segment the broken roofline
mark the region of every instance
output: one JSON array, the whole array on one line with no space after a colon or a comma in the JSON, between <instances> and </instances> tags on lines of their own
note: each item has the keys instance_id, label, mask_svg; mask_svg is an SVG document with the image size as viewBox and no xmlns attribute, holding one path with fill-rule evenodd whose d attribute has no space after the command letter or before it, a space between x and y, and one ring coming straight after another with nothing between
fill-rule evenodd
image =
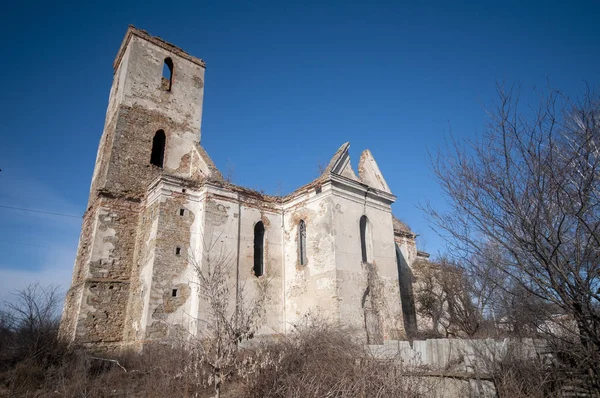
<instances>
[{"instance_id":1,"label":"broken roofline","mask_svg":"<svg viewBox=\"0 0 600 398\"><path fill-rule=\"evenodd\" d=\"M396 196L392 194L371 153L368 149L364 150L361 156L359 163L358 178L352 168L349 153L350 143L346 142L340 146L331 159L321 176L320 176L312 182L297 189L290 194L284 197L284 202L291 200L299 194L324 183L330 181L365 195L370 195L384 201L391 203L395 202Z\"/></svg>"},{"instance_id":2,"label":"broken roofline","mask_svg":"<svg viewBox=\"0 0 600 398\"><path fill-rule=\"evenodd\" d=\"M206 183L218 188L225 188L242 195L252 197L267 202L285 205L301 195L328 183L332 183L335 186L342 186L347 190L382 201L389 204L395 202L396 196L391 193L369 150L365 150L361 156L361 166L363 158L371 162L374 166L371 174L377 176L378 180L386 190L379 189L361 180L362 174L359 169L359 178L355 175L351 167L348 151L350 145L347 141L335 153L324 172L314 180L298 188L289 194L281 196L265 194L252 189L224 181L220 173L202 146L198 143L199 154L208 165L211 173L204 181L193 181L183 177L179 177L164 173L151 181L148 187L149 191L155 189L161 180L172 183L177 182L191 188L197 188Z\"/></svg>"}]
</instances>

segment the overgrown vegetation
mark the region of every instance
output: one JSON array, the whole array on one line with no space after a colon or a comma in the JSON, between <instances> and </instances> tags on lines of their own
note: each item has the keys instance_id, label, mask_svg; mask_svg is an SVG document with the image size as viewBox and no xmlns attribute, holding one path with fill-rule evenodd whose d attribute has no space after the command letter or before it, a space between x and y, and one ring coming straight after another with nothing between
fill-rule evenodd
<instances>
[{"instance_id":1,"label":"overgrown vegetation","mask_svg":"<svg viewBox=\"0 0 600 398\"><path fill-rule=\"evenodd\" d=\"M148 343L140 354L131 352L118 355L91 352L81 347L63 345L57 339L57 322L56 311L37 311L56 307L55 290L35 286L19 293L25 300L19 305L12 305L2 313L2 351L0 381L0 396L15 397L209 397L219 394L228 397L428 397L432 384L427 380L405 372L400 360L377 360L359 343L346 328L310 319L289 335L244 345L237 345L227 358L227 368L236 370L217 374L223 378L215 391L215 364L211 359L217 358L212 351L206 359L206 346L199 345L197 338L168 345ZM13 322L16 315L26 309L31 309L26 316ZM43 339L30 337L44 335Z\"/></svg>"},{"instance_id":2,"label":"overgrown vegetation","mask_svg":"<svg viewBox=\"0 0 600 398\"><path fill-rule=\"evenodd\" d=\"M206 318L201 320L198 336L194 336L184 343L190 351L194 353L198 363L196 365L201 372L207 375L206 384L214 386L216 398L220 397L223 384L234 377L245 377L248 372L252 372L252 367L246 366L256 360L253 352L240 350L240 344L253 338L258 331L264 318L269 294L269 280L265 277L255 278L254 283L254 295L249 294L247 287L234 279L231 254L217 244L221 239L217 238L204 243L206 248L201 262L191 256L190 260L194 267L197 276L200 297L205 306ZM245 358L240 366L240 356Z\"/></svg>"},{"instance_id":3,"label":"overgrown vegetation","mask_svg":"<svg viewBox=\"0 0 600 398\"><path fill-rule=\"evenodd\" d=\"M405 368L403 363L397 358L380 359L373 356L355 339L352 331L339 326L330 324L308 317L308 321L297 328L293 333L263 346L258 372L247 380L247 396L252 397L408 397L432 397L435 382L418 376L423 374L423 370Z\"/></svg>"},{"instance_id":4,"label":"overgrown vegetation","mask_svg":"<svg viewBox=\"0 0 600 398\"><path fill-rule=\"evenodd\" d=\"M208 341L199 344L202 337L168 344L146 344L142 352L127 352L116 354L93 352L81 347L64 345L57 340L57 312L50 309L56 306L55 290L33 286L17 294L22 299L3 309L1 329L0 397L212 397L216 394L226 397L423 397L445 396L443 381L439 376L440 371L454 377L452 369L433 369L403 362L398 356L385 357L375 356L358 340L352 330L308 316L289 335L247 340L228 352L226 372L220 373L219 389L215 389L215 366L213 353L206 357L205 347L218 347ZM581 353L567 351L570 346L550 347L546 355L525 355L516 340L503 351L486 350L476 351L477 371L491 379L500 397L539 397L553 395L568 388L578 387L573 381L582 381L571 372ZM15 314L28 314L19 319Z\"/></svg>"}]
</instances>

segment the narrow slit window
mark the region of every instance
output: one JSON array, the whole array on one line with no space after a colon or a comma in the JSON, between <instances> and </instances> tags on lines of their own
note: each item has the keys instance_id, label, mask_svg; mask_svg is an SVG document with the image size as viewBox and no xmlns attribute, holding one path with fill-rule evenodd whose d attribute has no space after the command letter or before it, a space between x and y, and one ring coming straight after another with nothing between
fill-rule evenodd
<instances>
[{"instance_id":1,"label":"narrow slit window","mask_svg":"<svg viewBox=\"0 0 600 398\"><path fill-rule=\"evenodd\" d=\"M364 214L360 219L360 240L361 248L362 262L366 264L369 258L368 247L369 246L367 240L369 239L368 234L368 219Z\"/></svg>"},{"instance_id":2,"label":"narrow slit window","mask_svg":"<svg viewBox=\"0 0 600 398\"><path fill-rule=\"evenodd\" d=\"M253 270L256 277L262 276L264 272L264 234L265 230L262 221L260 221L255 225L254 232L254 265Z\"/></svg>"},{"instance_id":3,"label":"narrow slit window","mask_svg":"<svg viewBox=\"0 0 600 398\"><path fill-rule=\"evenodd\" d=\"M172 86L173 72L173 62L171 58L167 57L164 61L162 75L161 84L161 88L166 91L171 91Z\"/></svg>"},{"instance_id":4,"label":"narrow slit window","mask_svg":"<svg viewBox=\"0 0 600 398\"><path fill-rule=\"evenodd\" d=\"M303 219L299 221L298 228L298 243L299 257L300 265L307 265L306 248L306 225Z\"/></svg>"},{"instance_id":5,"label":"narrow slit window","mask_svg":"<svg viewBox=\"0 0 600 398\"><path fill-rule=\"evenodd\" d=\"M179 256L181 253L181 249L180 247L176 247L175 252L175 254Z\"/></svg>"},{"instance_id":6,"label":"narrow slit window","mask_svg":"<svg viewBox=\"0 0 600 398\"><path fill-rule=\"evenodd\" d=\"M184 216L185 212L185 209L180 209L179 214L180 216Z\"/></svg>"},{"instance_id":7,"label":"narrow slit window","mask_svg":"<svg viewBox=\"0 0 600 398\"><path fill-rule=\"evenodd\" d=\"M172 289L172 297L177 297L178 295L178 289Z\"/></svg>"},{"instance_id":8,"label":"narrow slit window","mask_svg":"<svg viewBox=\"0 0 600 398\"><path fill-rule=\"evenodd\" d=\"M163 167L164 157L166 138L165 134L163 130L158 130L155 134L153 140L152 148L151 157L150 163L161 168Z\"/></svg>"}]
</instances>

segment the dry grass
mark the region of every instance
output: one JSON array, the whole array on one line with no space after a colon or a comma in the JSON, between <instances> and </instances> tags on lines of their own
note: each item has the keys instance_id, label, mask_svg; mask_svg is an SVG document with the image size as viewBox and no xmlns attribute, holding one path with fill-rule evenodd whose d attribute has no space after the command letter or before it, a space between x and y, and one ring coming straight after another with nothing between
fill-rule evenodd
<instances>
[{"instance_id":1,"label":"dry grass","mask_svg":"<svg viewBox=\"0 0 600 398\"><path fill-rule=\"evenodd\" d=\"M240 371L232 374L224 385L220 396L230 398L305 397L381 397L425 397L442 396L435 377L422 377L428 374L403 367L398 358L376 359L344 328L320 322L311 321L288 335L254 344L239 350L236 365ZM110 356L92 353L80 347L68 347L53 340L33 357L25 347L4 351L0 363L0 397L141 397L147 398L178 397L212 397L216 393L209 379L212 372L199 357L200 350L191 342L176 347L158 344L144 346L143 352ZM563 351L561 359L556 352L546 357L533 357L521 354L517 345L495 355L481 352L478 356L486 365L485 373L492 376L499 397L532 397L555 396L567 388L574 388L572 368L564 368L568 362ZM11 343L19 342L18 336L12 336ZM563 367L556 366L559 359ZM11 358L7 352L15 354Z\"/></svg>"},{"instance_id":2,"label":"dry grass","mask_svg":"<svg viewBox=\"0 0 600 398\"><path fill-rule=\"evenodd\" d=\"M240 350L238 364L244 371L232 376L224 386L221 396L228 397L414 397L428 396L425 382L416 377L403 375L398 363L377 360L368 355L361 344L355 343L346 330L323 324L313 324L276 341L271 341ZM0 374L0 396L15 397L207 397L215 395L208 378L212 372L202 368L195 349L158 345L145 346L142 354L131 353L115 356L95 355L81 348L58 346L50 358L27 358L17 362Z\"/></svg>"},{"instance_id":3,"label":"dry grass","mask_svg":"<svg viewBox=\"0 0 600 398\"><path fill-rule=\"evenodd\" d=\"M314 322L301 328L297 332L267 346L261 361L263 365L246 383L246 396L251 397L427 397L432 385L421 378L404 375L399 361L374 359L354 338L348 330L328 324Z\"/></svg>"}]
</instances>

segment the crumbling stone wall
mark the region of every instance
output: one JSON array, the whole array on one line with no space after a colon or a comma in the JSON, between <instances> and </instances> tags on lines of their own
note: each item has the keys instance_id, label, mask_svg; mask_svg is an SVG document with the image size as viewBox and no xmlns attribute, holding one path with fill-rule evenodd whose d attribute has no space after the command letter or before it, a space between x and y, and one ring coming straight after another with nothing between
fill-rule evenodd
<instances>
[{"instance_id":1,"label":"crumbling stone wall","mask_svg":"<svg viewBox=\"0 0 600 398\"><path fill-rule=\"evenodd\" d=\"M99 195L85 215L75 268L73 284L67 295L61 333L63 337L72 339L77 337L83 342L112 342L120 340L123 332L124 315L126 307L126 298L131 270L139 204L134 201Z\"/></svg>"},{"instance_id":2,"label":"crumbling stone wall","mask_svg":"<svg viewBox=\"0 0 600 398\"><path fill-rule=\"evenodd\" d=\"M125 311L129 294L129 282L123 281L104 281L100 280L96 282L90 281L86 282L84 288L87 294L85 294L85 303L82 304L81 310L85 312L86 317L80 317L77 327L77 333L78 341L85 343L112 343L121 341L124 328Z\"/></svg>"},{"instance_id":3,"label":"crumbling stone wall","mask_svg":"<svg viewBox=\"0 0 600 398\"><path fill-rule=\"evenodd\" d=\"M364 323L367 344L383 344L384 338L384 328L383 321L385 304L385 297L383 289L383 283L378 274L376 264L372 262L367 262L362 264L366 275L366 287L362 295L361 306L363 311Z\"/></svg>"},{"instance_id":4,"label":"crumbling stone wall","mask_svg":"<svg viewBox=\"0 0 600 398\"><path fill-rule=\"evenodd\" d=\"M154 257L159 215L159 201L151 203L144 203L138 226L136 244L136 251L134 261L135 266L133 267L130 280L130 288L124 334L124 340L128 342L134 342L139 340L143 340L144 336L145 319L144 314L148 304L147 295L152 279L152 265L154 261Z\"/></svg>"},{"instance_id":5,"label":"crumbling stone wall","mask_svg":"<svg viewBox=\"0 0 600 398\"><path fill-rule=\"evenodd\" d=\"M135 275L133 299L139 294L138 270L134 267L139 256L136 245L142 242L136 235L147 233L147 229L140 226L141 203L145 201L148 184L164 172L189 176L191 172L190 159L199 140L204 71L204 63L159 39L151 37L144 32L130 27L115 62L115 78L111 91L104 132L100 142L88 205L76 260L72 287L67 295L61 328L61 336L69 340L77 339L86 342L109 343L123 341L124 331L130 337L129 325L125 326L125 315L139 313L139 308L129 305L131 278ZM157 130L163 130L167 135L163 168L150 165L153 137ZM170 57L175 65L171 92L161 89L162 68L165 57Z\"/></svg>"},{"instance_id":6,"label":"crumbling stone wall","mask_svg":"<svg viewBox=\"0 0 600 398\"><path fill-rule=\"evenodd\" d=\"M137 202L108 197L100 196L92 208L96 215L92 250L85 266L87 270L83 284L83 296L84 300L81 305L76 335L82 342L111 342L120 341L122 337L129 285L129 278L133 261L139 204Z\"/></svg>"},{"instance_id":7,"label":"crumbling stone wall","mask_svg":"<svg viewBox=\"0 0 600 398\"><path fill-rule=\"evenodd\" d=\"M188 301L191 295L187 271L190 266L190 261L189 257L191 228L196 216L186 205L187 200L185 194L178 192L173 192L161 201L158 208L159 212L158 222L161 227L157 229L154 260L146 332L147 339L165 339L169 337L169 328L164 328L164 324L169 325L180 324L185 330L189 330L190 324L181 321L181 315L189 313L190 305Z\"/></svg>"}]
</instances>

